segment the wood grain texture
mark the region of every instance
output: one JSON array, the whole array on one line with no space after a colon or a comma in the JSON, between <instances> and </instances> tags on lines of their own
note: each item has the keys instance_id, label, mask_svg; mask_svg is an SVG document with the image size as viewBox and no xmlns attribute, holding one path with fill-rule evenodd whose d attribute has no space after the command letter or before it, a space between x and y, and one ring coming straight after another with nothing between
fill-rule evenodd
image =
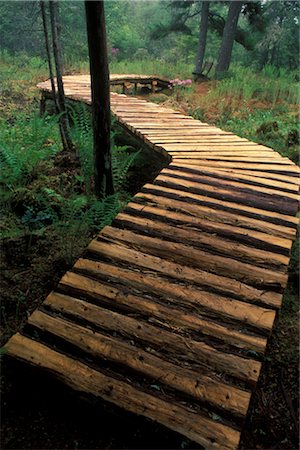
<instances>
[{"instance_id":1,"label":"wood grain texture","mask_svg":"<svg viewBox=\"0 0 300 450\"><path fill-rule=\"evenodd\" d=\"M34 366L42 367L79 392L88 392L120 406L134 413L143 415L161 423L170 428L185 435L191 439L197 441L207 449L214 449L219 448L231 450L237 447L239 440L239 432L223 424L196 413L189 408L180 404L172 403L145 392L127 382L112 378L76 360L54 350L45 345L16 333L7 345L7 350L16 357Z\"/></svg>"},{"instance_id":2,"label":"wood grain texture","mask_svg":"<svg viewBox=\"0 0 300 450\"><path fill-rule=\"evenodd\" d=\"M164 155L169 164L152 183L148 183L117 216L111 226L106 226L87 248L85 253L63 277L57 287L31 316L23 332L12 337L5 347L9 355L46 370L76 390L100 397L134 413L143 415L180 433L208 449L237 449L244 420L261 370L262 360L287 281L287 271L292 243L296 235L299 194L299 167L270 148L247 140L168 108L133 97L111 93L111 105L114 116L124 129L153 151ZM87 74L64 77L66 95L71 99L90 104L90 82ZM158 77L120 74L111 76L111 83L159 83ZM50 85L48 81L38 84L46 97L50 98Z\"/></svg>"}]
</instances>

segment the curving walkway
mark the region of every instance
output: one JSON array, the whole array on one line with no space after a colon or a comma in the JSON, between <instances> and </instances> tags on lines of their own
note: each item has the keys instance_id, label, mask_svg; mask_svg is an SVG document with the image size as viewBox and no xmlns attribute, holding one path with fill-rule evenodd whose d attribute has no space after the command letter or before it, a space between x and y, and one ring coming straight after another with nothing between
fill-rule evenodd
<instances>
[{"instance_id":1,"label":"curving walkway","mask_svg":"<svg viewBox=\"0 0 300 450\"><path fill-rule=\"evenodd\" d=\"M153 419L197 442L207 449L234 449L238 447L240 435L251 397L259 376L263 357L286 284L291 245L296 235L299 182L299 167L273 150L166 108L132 97L111 93L112 112L121 124L155 151L162 153L172 161L151 184L146 184L121 213L90 244L85 253L63 277L57 287L31 316L25 329L11 338L5 347L9 355L48 370L76 390L95 395L133 412ZM89 77L85 76L65 76L65 89L67 97L90 103ZM42 90L50 90L47 82L39 85Z\"/></svg>"}]
</instances>

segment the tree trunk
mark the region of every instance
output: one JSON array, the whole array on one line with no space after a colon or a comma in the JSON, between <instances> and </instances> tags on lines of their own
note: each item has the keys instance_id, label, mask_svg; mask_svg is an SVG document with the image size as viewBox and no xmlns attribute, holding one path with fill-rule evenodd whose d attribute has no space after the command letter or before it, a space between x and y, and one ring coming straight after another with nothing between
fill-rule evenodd
<instances>
[{"instance_id":1,"label":"tree trunk","mask_svg":"<svg viewBox=\"0 0 300 450\"><path fill-rule=\"evenodd\" d=\"M104 5L104 1L85 1L86 20L89 52L91 83L92 107L94 146L94 173L95 193L98 198L115 193L114 192L111 160L111 146L110 133L111 125L110 102L110 88L105 24Z\"/></svg>"},{"instance_id":2,"label":"tree trunk","mask_svg":"<svg viewBox=\"0 0 300 450\"><path fill-rule=\"evenodd\" d=\"M238 22L239 15L244 2L240 1L231 1L230 4L228 14L223 33L221 47L216 69L216 76L218 77L228 71L230 64L232 51Z\"/></svg>"},{"instance_id":3,"label":"tree trunk","mask_svg":"<svg viewBox=\"0 0 300 450\"><path fill-rule=\"evenodd\" d=\"M202 1L201 19L200 24L199 37L197 53L194 74L196 80L200 77L204 59L206 45L207 37L208 25L209 5L209 1Z\"/></svg>"},{"instance_id":4,"label":"tree trunk","mask_svg":"<svg viewBox=\"0 0 300 450\"><path fill-rule=\"evenodd\" d=\"M40 0L40 6L43 24L43 28L45 40L45 44L50 78L52 93L55 106L56 113L59 114L59 107L57 98L55 85L52 65L51 54L51 50L47 22L45 0ZM64 149L65 149L67 145L64 130L59 120L59 127L62 141Z\"/></svg>"},{"instance_id":5,"label":"tree trunk","mask_svg":"<svg viewBox=\"0 0 300 450\"><path fill-rule=\"evenodd\" d=\"M43 28L45 40L45 43L47 58L50 79L52 91L56 105L57 107L56 96L56 92L54 80L52 64L51 57L50 47L48 30L46 16L46 11L45 4L44 0L39 1L40 5L40 6L43 24Z\"/></svg>"},{"instance_id":6,"label":"tree trunk","mask_svg":"<svg viewBox=\"0 0 300 450\"><path fill-rule=\"evenodd\" d=\"M54 58L56 70L57 88L58 95L57 100L60 115L59 119L64 150L71 151L75 148L74 147L70 135L69 124L65 102L65 97L62 77L63 71L62 56L61 52L60 37L59 15L58 8L58 4L57 0L50 0L49 5L51 25Z\"/></svg>"}]
</instances>

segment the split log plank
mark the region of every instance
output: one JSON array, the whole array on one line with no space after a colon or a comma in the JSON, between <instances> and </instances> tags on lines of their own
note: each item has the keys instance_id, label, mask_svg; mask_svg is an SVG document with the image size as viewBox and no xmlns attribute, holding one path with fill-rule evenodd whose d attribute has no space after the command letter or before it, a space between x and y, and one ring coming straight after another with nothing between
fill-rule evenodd
<instances>
[{"instance_id":1,"label":"split log plank","mask_svg":"<svg viewBox=\"0 0 300 450\"><path fill-rule=\"evenodd\" d=\"M141 391L127 383L114 379L95 370L76 360L55 351L44 345L16 333L10 340L6 347L8 354L37 367L43 367L77 391L89 393L118 405L134 413L143 415L159 422L175 431L179 432L210 449L235 449L238 445L240 433L229 427L194 413L185 407L167 402Z\"/></svg>"},{"instance_id":2,"label":"split log plank","mask_svg":"<svg viewBox=\"0 0 300 450\"><path fill-rule=\"evenodd\" d=\"M245 416L249 405L250 393L224 383L216 378L210 377L200 372L177 366L149 352L114 337L104 335L99 332L95 332L76 324L57 317L53 317L37 310L29 319L29 323L41 330L52 333L83 350L93 357L104 358L131 368L132 370L147 376L154 384L157 380L164 385L169 386L194 398L199 400L203 400L211 404L229 412L240 416Z\"/></svg>"},{"instance_id":3,"label":"split log plank","mask_svg":"<svg viewBox=\"0 0 300 450\"><path fill-rule=\"evenodd\" d=\"M271 241L274 235L284 239L293 239L296 234L296 229L297 219L290 216L270 216L265 211L252 208L243 210L238 209L236 204L232 204L231 208L227 202L217 201L210 197L208 199L197 194L187 193L174 189L161 186L151 185L145 185L142 192L138 193L135 198L140 198L152 201L158 204L165 205L166 207L180 210L189 214L216 222L237 226L244 229L247 233L249 230L256 230L260 232L270 234ZM284 244L284 241L278 241L274 239L274 244L290 249L291 243ZM276 222L276 219L285 222L286 217L290 220L284 226L271 222L272 220ZM247 217L247 212L258 217L258 220L251 217ZM241 214L246 213L246 215Z\"/></svg>"}]
</instances>

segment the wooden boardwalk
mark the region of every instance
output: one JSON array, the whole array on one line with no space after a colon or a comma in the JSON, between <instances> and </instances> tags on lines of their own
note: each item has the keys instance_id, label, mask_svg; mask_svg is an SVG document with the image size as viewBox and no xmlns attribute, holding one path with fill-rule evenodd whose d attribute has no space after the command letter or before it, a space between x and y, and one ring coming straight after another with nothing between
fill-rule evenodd
<instances>
[{"instance_id":1,"label":"wooden boardwalk","mask_svg":"<svg viewBox=\"0 0 300 450\"><path fill-rule=\"evenodd\" d=\"M262 360L286 284L291 245L296 233L300 168L271 149L163 107L133 97L111 94L112 112L121 124L155 151L164 154L171 162L151 184L146 184L121 213L90 244L85 253L63 277L57 287L31 316L24 330L12 337L5 347L9 355L47 370L76 390L100 397L135 413L146 416L184 435L208 449L236 449L253 390L260 374ZM64 79L67 97L89 103L91 98L88 76L69 76ZM40 89L50 89L47 82L40 85Z\"/></svg>"}]
</instances>

